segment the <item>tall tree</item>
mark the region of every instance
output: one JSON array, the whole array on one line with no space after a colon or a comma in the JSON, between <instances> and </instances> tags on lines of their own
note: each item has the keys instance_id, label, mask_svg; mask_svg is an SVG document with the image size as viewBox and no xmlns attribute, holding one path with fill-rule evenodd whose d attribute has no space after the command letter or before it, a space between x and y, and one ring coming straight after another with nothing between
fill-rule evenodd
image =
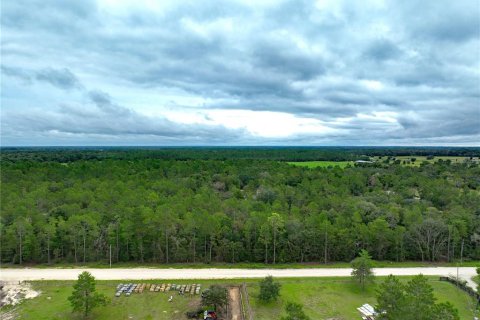
<instances>
[{"instance_id":1,"label":"tall tree","mask_svg":"<svg viewBox=\"0 0 480 320\"><path fill-rule=\"evenodd\" d=\"M422 262L426 259L430 261L436 261L445 246L448 242L448 228L443 221L436 219L428 218L420 224L414 226L410 232L412 240L413 240L421 254Z\"/></svg>"},{"instance_id":2,"label":"tall tree","mask_svg":"<svg viewBox=\"0 0 480 320\"><path fill-rule=\"evenodd\" d=\"M85 271L78 276L78 279L74 285L72 295L68 297L73 310L77 312L82 312L84 318L87 318L93 309L98 306L106 305L107 299L105 295L96 292L95 279L89 272Z\"/></svg>"},{"instance_id":3,"label":"tall tree","mask_svg":"<svg viewBox=\"0 0 480 320\"><path fill-rule=\"evenodd\" d=\"M276 262L276 253L277 239L277 235L279 231L284 225L284 221L282 217L277 213L272 213L270 217L269 216L268 221L271 227L273 234L273 264L277 263Z\"/></svg>"},{"instance_id":4,"label":"tall tree","mask_svg":"<svg viewBox=\"0 0 480 320\"><path fill-rule=\"evenodd\" d=\"M378 303L375 309L381 311L379 318L382 319L401 319L403 313L406 305L404 290L404 286L397 278L390 274L379 286L377 290L377 299Z\"/></svg>"},{"instance_id":5,"label":"tall tree","mask_svg":"<svg viewBox=\"0 0 480 320\"><path fill-rule=\"evenodd\" d=\"M366 282L373 280L374 274L372 269L373 265L373 261L367 250L361 250L361 251L358 257L354 259L351 263L352 267L352 271L351 274L354 279L359 282L364 291Z\"/></svg>"}]
</instances>

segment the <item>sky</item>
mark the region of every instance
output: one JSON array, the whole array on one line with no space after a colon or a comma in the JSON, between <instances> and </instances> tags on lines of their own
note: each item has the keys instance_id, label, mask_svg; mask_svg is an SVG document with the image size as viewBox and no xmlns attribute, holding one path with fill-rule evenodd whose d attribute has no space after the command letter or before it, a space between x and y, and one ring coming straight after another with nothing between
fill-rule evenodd
<instances>
[{"instance_id":1,"label":"sky","mask_svg":"<svg viewBox=\"0 0 480 320\"><path fill-rule=\"evenodd\" d=\"M203 1L105 0L91 1L18 0L1 2L1 146L100 146L273 145L306 146L365 145L480 146L480 1L472 0L397 1L379 0L346 1L338 0L298 1L274 0Z\"/></svg>"}]
</instances>

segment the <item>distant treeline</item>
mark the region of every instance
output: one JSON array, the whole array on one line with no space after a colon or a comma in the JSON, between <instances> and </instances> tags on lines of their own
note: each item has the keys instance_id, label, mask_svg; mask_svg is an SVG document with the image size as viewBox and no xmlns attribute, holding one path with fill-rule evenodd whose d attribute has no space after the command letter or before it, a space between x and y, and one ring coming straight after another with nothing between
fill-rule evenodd
<instances>
[{"instance_id":1,"label":"distant treeline","mask_svg":"<svg viewBox=\"0 0 480 320\"><path fill-rule=\"evenodd\" d=\"M174 147L170 148L148 147L58 147L40 148L10 147L1 149L1 161L12 161L27 160L44 162L51 161L64 163L81 160L100 160L109 159L126 160L149 159L182 160L215 160L256 159L286 161L313 161L317 160L334 161L349 161L363 159L373 156L451 156L476 157L480 156L480 148L476 147Z\"/></svg>"}]
</instances>

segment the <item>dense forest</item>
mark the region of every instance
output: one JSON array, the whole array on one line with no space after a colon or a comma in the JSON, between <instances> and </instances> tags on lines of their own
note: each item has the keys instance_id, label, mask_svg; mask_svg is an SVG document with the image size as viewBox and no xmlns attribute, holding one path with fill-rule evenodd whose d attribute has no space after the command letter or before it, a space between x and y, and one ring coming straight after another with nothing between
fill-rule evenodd
<instances>
[{"instance_id":1,"label":"dense forest","mask_svg":"<svg viewBox=\"0 0 480 320\"><path fill-rule=\"evenodd\" d=\"M6 263L38 263L107 261L111 247L114 262L154 262L163 263L186 262L317 262L350 261L362 249L367 249L375 259L398 261L408 260L445 261L480 259L480 167L478 162L453 163L442 161L410 167L388 161L354 166L311 169L293 166L279 160L356 159L373 154L364 149L293 149L289 150L273 149L186 149L101 151L97 150L3 150L1 173L1 262ZM455 155L478 156L478 149L458 149ZM398 150L371 148L375 152L387 155L401 154ZM439 155L452 154L450 149L437 149ZM417 154L431 154L435 151L419 148Z\"/></svg>"},{"instance_id":2,"label":"dense forest","mask_svg":"<svg viewBox=\"0 0 480 320\"><path fill-rule=\"evenodd\" d=\"M480 153L480 147L347 147L222 147L136 147L54 147L42 148L11 147L2 149L2 161L10 161L25 160L67 162L82 160L97 160L110 159L127 160L150 159L191 160L228 160L241 159L264 160L295 161L311 161L315 160L336 161L346 161L366 159L370 156L385 156L389 157L398 156L449 156L478 157Z\"/></svg>"}]
</instances>

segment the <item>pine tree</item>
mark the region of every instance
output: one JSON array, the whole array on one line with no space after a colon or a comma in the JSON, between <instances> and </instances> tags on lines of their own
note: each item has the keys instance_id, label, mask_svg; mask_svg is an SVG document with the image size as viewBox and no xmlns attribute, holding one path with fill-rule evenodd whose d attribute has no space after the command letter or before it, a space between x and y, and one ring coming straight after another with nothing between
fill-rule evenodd
<instances>
[{"instance_id":1,"label":"pine tree","mask_svg":"<svg viewBox=\"0 0 480 320\"><path fill-rule=\"evenodd\" d=\"M105 295L96 292L95 283L95 278L88 272L84 271L78 276L78 280L74 285L72 295L67 299L70 301L73 311L82 312L85 319L86 319L94 308L101 305L106 305L107 299Z\"/></svg>"},{"instance_id":2,"label":"pine tree","mask_svg":"<svg viewBox=\"0 0 480 320\"><path fill-rule=\"evenodd\" d=\"M372 269L373 261L367 250L362 250L359 255L359 257L355 258L352 262L352 275L360 284L363 290L365 289L365 282L372 280L374 275Z\"/></svg>"}]
</instances>

